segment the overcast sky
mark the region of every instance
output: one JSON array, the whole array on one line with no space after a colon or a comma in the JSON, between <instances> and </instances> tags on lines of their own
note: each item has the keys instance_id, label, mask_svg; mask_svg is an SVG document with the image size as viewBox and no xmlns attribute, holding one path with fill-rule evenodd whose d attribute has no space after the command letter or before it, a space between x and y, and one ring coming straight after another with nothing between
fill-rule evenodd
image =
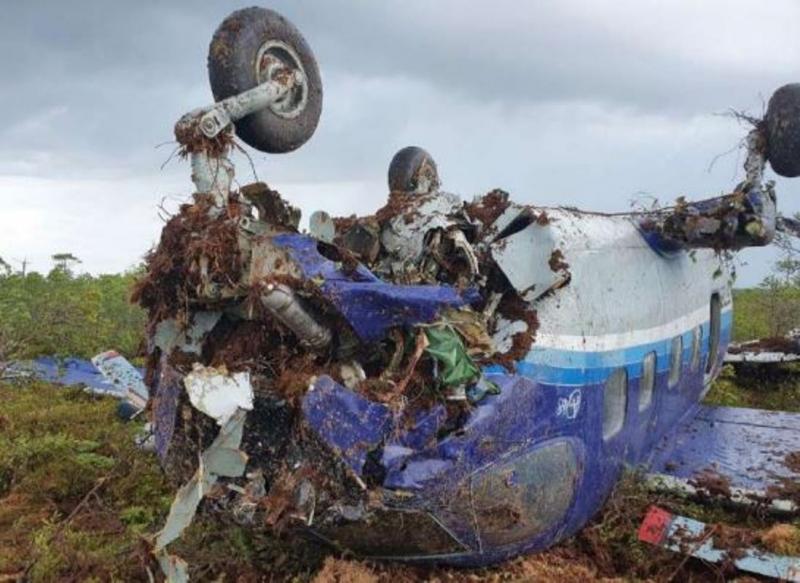
<instances>
[{"instance_id":1,"label":"overcast sky","mask_svg":"<svg viewBox=\"0 0 800 583\"><path fill-rule=\"evenodd\" d=\"M323 1L285 0L267 3L294 22L317 54L325 91L321 124L311 141L293 154L269 156L250 150L258 176L308 213L319 208L337 214L370 213L385 202L387 164L396 150L411 143L427 148L437 159L445 188L468 198L498 186L523 203L578 206L599 210L627 210L633 197L653 196L666 203L681 195L700 198L730 190L741 178L742 155L735 147L747 130L721 113L732 107L759 115L774 88L800 79L800 3L796 0L742 1L551 0L538 2L442 0ZM173 150L172 125L182 113L211 101L205 66L208 44L217 25L231 11L246 5L227 2L0 1L0 75L6 87L0 94L0 256L11 262L28 258L35 270L48 271L52 253L71 251L83 260L82 269L95 273L120 271L136 264L160 233L159 204L172 209L192 192L187 163L174 159L161 169ZM773 250L743 252L739 284L753 285L762 279L776 256ZM800 211L800 181L778 180L779 208L785 213ZM241 184L252 181L251 165L240 155L235 158Z\"/></svg>"}]
</instances>

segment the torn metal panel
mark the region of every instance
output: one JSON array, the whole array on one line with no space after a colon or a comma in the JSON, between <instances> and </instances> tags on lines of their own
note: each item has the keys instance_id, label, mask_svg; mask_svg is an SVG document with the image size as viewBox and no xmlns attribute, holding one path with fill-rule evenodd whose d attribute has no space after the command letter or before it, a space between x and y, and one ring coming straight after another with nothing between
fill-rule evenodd
<instances>
[{"instance_id":1,"label":"torn metal panel","mask_svg":"<svg viewBox=\"0 0 800 583\"><path fill-rule=\"evenodd\" d=\"M800 466L791 462L791 454L800 451L800 414L739 408L700 406L698 414L678 427L676 433L663 441L654 449L650 472L671 476L713 496L736 499L748 496L768 504L775 500L785 500L795 504L800 503ZM788 506L781 502L780 507Z\"/></svg>"},{"instance_id":2,"label":"torn metal panel","mask_svg":"<svg viewBox=\"0 0 800 583\"><path fill-rule=\"evenodd\" d=\"M549 291L562 285L570 278L568 272L559 265L555 270L550 262L557 249L553 232L549 225L540 225L534 222L521 231L495 241L491 246L492 256L515 289L531 301L535 300Z\"/></svg>"},{"instance_id":3,"label":"torn metal panel","mask_svg":"<svg viewBox=\"0 0 800 583\"><path fill-rule=\"evenodd\" d=\"M200 363L195 363L192 372L185 377L184 384L192 405L197 409L215 420L220 426L224 426L238 410L252 410L254 396L249 373L245 372L230 374L225 370L204 367Z\"/></svg>"},{"instance_id":4,"label":"torn metal panel","mask_svg":"<svg viewBox=\"0 0 800 583\"><path fill-rule=\"evenodd\" d=\"M336 236L336 227L330 215L324 211L318 210L311 215L309 221L309 232L313 238L332 244Z\"/></svg>"},{"instance_id":5,"label":"torn metal panel","mask_svg":"<svg viewBox=\"0 0 800 583\"><path fill-rule=\"evenodd\" d=\"M747 156L744 166L747 180L731 194L695 202L688 202L681 198L673 208L644 213L639 224L649 243L657 250L668 253L681 249L704 248L738 250L746 247L767 245L773 240L778 224L775 195L771 183L763 184L763 174L766 162L767 146L766 137L762 128L758 127L750 132L747 139Z\"/></svg>"},{"instance_id":6,"label":"torn metal panel","mask_svg":"<svg viewBox=\"0 0 800 583\"><path fill-rule=\"evenodd\" d=\"M322 376L314 381L303 399L302 408L306 422L328 447L330 447L357 476L361 476L368 453L378 447L391 429L392 415L388 407L375 403L340 385L328 376Z\"/></svg>"},{"instance_id":7,"label":"torn metal panel","mask_svg":"<svg viewBox=\"0 0 800 583\"><path fill-rule=\"evenodd\" d=\"M497 352L504 353L512 349L515 335L528 332L529 327L527 323L519 320L515 321L510 321L502 317L497 319L496 331L492 339L493 344Z\"/></svg>"},{"instance_id":8,"label":"torn metal panel","mask_svg":"<svg viewBox=\"0 0 800 583\"><path fill-rule=\"evenodd\" d=\"M718 541L715 535L715 527L687 517L672 514L658 507L651 507L640 528L638 535L639 540L683 554L687 554L712 563L731 563L739 570L785 581L800 582L800 557L785 556L767 552L753 547L746 547L725 548L725 541Z\"/></svg>"},{"instance_id":9,"label":"torn metal panel","mask_svg":"<svg viewBox=\"0 0 800 583\"><path fill-rule=\"evenodd\" d=\"M709 498L709 484L716 484L716 488L711 487L717 497L721 492L725 500L735 505L747 507L766 508L775 513L786 514L793 514L800 510L800 504L790 499L770 498L764 490L758 490L739 487L728 484L722 476L709 471L694 478L688 479L666 474L650 473L646 474L646 484L649 489L658 492L666 492L694 498L698 500L705 500Z\"/></svg>"},{"instance_id":10,"label":"torn metal panel","mask_svg":"<svg viewBox=\"0 0 800 583\"><path fill-rule=\"evenodd\" d=\"M453 194L439 191L433 193L420 195L410 198L407 206L395 217L390 220L381 234L381 242L388 255L404 262L414 263L419 260L425 249L425 239L429 232L436 229L447 230L451 227L458 225L458 221L451 217L461 212L463 204L460 198Z\"/></svg>"},{"instance_id":11,"label":"torn metal panel","mask_svg":"<svg viewBox=\"0 0 800 583\"><path fill-rule=\"evenodd\" d=\"M435 321L444 309L462 307L478 298L476 290L467 290L462 293L452 287L444 286L409 285L395 285L382 282L361 265L351 274L347 274L333 262L320 254L314 240L294 235L283 235L275 238L275 243L288 249L296 262L302 267L305 277L309 279L323 278L320 288L322 292L348 321L362 340L372 341L384 338L388 329L398 326L407 326Z\"/></svg>"},{"instance_id":12,"label":"torn metal panel","mask_svg":"<svg viewBox=\"0 0 800 583\"><path fill-rule=\"evenodd\" d=\"M793 353L775 352L768 351L758 352L743 350L741 352L731 353L730 351L725 354L724 363L742 363L765 364L771 364L795 362L800 360L800 354Z\"/></svg>"},{"instance_id":13,"label":"torn metal panel","mask_svg":"<svg viewBox=\"0 0 800 583\"><path fill-rule=\"evenodd\" d=\"M768 245L773 239L776 229L776 215L774 193L768 190L753 189L689 204L682 201L674 208L645 214L640 221L640 226L646 239L657 251L669 253L682 249L709 248L719 250L725 249L736 250L747 247Z\"/></svg>"},{"instance_id":14,"label":"torn metal panel","mask_svg":"<svg viewBox=\"0 0 800 583\"><path fill-rule=\"evenodd\" d=\"M149 396L149 392L147 387L144 383L141 371L133 366L123 357L115 351L108 351L92 357L92 362L106 379L122 391L123 399L139 412L145 409Z\"/></svg>"},{"instance_id":15,"label":"torn metal panel","mask_svg":"<svg viewBox=\"0 0 800 583\"><path fill-rule=\"evenodd\" d=\"M301 216L301 211L284 200L277 191L271 189L264 183L258 182L241 187L240 194L254 205L258 212L259 218L262 222L274 227L280 227L290 230L294 230L298 228Z\"/></svg>"},{"instance_id":16,"label":"torn metal panel","mask_svg":"<svg viewBox=\"0 0 800 583\"><path fill-rule=\"evenodd\" d=\"M151 341L164 353L168 354L176 349L186 353L195 354L199 356L202 350L203 341L206 336L216 325L222 316L222 312L199 311L192 314L191 326L184 327L174 318L164 320L158 323Z\"/></svg>"},{"instance_id":17,"label":"torn metal panel","mask_svg":"<svg viewBox=\"0 0 800 583\"><path fill-rule=\"evenodd\" d=\"M175 498L164 526L155 539L154 551L159 554L172 542L176 540L191 523L203 498L210 490L220 476L229 477L238 477L244 474L247 460L247 456L238 449L242 440L242 434L247 411L237 410L221 428L219 434L212 444L201 456L198 468L193 478L180 489Z\"/></svg>"},{"instance_id":18,"label":"torn metal panel","mask_svg":"<svg viewBox=\"0 0 800 583\"><path fill-rule=\"evenodd\" d=\"M766 338L742 343L733 343L729 345L725 358L725 362L736 363L770 364L791 362L800 360L800 337L795 329L783 337Z\"/></svg>"},{"instance_id":19,"label":"torn metal panel","mask_svg":"<svg viewBox=\"0 0 800 583\"><path fill-rule=\"evenodd\" d=\"M50 356L44 356L32 360L11 362L4 368L0 368L2 379L13 382L33 379L37 379L64 386L74 386L85 385L90 392L100 395L107 395L124 399L127 395L127 386L124 382L116 383L106 377L100 369L90 361L76 358L58 358ZM141 376L141 372L138 368L134 370Z\"/></svg>"}]
</instances>

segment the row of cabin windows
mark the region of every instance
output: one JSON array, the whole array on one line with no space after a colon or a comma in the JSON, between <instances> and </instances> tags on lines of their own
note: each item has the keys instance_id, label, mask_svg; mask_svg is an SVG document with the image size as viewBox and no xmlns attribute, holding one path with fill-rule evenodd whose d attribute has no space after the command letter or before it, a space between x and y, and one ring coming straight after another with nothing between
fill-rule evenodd
<instances>
[{"instance_id":1,"label":"row of cabin windows","mask_svg":"<svg viewBox=\"0 0 800 583\"><path fill-rule=\"evenodd\" d=\"M607 379L604 396L603 439L607 440L617 434L624 425L627 406L627 372L625 368L618 368ZM656 352L651 352L645 355L642 365L642 374L639 381L638 408L639 412L643 412L652 404L656 372ZM713 294L711 300L709 354L706 365L706 372L709 373L713 370L719 345L721 326L721 304L718 294ZM670 365L668 377L668 388L674 388L681 378L683 355L683 336L677 336L672 341L670 353ZM699 370L701 355L701 345L703 338L702 328L698 325L692 332L692 350L689 364L692 372Z\"/></svg>"}]
</instances>

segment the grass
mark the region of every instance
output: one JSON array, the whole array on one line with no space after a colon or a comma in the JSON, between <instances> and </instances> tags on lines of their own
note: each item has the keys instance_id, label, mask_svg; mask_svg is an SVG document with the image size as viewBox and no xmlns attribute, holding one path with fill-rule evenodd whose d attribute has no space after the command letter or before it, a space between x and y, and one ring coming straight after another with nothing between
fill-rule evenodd
<instances>
[{"instance_id":1,"label":"grass","mask_svg":"<svg viewBox=\"0 0 800 583\"><path fill-rule=\"evenodd\" d=\"M93 580L132 580L141 578L143 553L141 533L155 530L168 508L172 494L152 457L139 451L134 444L135 425L125 425L115 421L115 401L95 397L76 389L59 389L39 382L23 387L0 386L0 566L0 578L27 573L33 581Z\"/></svg>"},{"instance_id":2,"label":"grass","mask_svg":"<svg viewBox=\"0 0 800 583\"><path fill-rule=\"evenodd\" d=\"M139 426L119 423L114 416L115 401L79 391L36 383L21 387L0 385L0 582L27 574L31 581L148 581L148 570L158 573L149 558L149 540L162 524L174 492L165 481L154 456L133 446ZM190 562L192 580L213 580L225 574L226 580L256 581L266 576L275 580L387 582L426 580L453 581L581 581L619 577L629 580L662 580L674 575L681 580L705 580L719 576L719 567L692 561L682 564L683 557L639 542L635 533L651 503L711 524L722 523L760 530L769 529L775 522L761 512L747 512L648 491L633 472L623 479L601 514L579 534L545 553L520 558L496 568L473 571L418 568L400 565L379 565L338 557L319 547L248 530L210 514L201 515L171 550ZM774 387L755 394L747 379L742 385L728 369L709 396L713 401L725 404L763 405L799 409L797 374L780 379ZM787 526L790 535L777 539L776 545L797 545L797 530Z\"/></svg>"},{"instance_id":3,"label":"grass","mask_svg":"<svg viewBox=\"0 0 800 583\"><path fill-rule=\"evenodd\" d=\"M769 368L741 365L736 369L731 365L726 365L704 401L709 404L736 407L745 407L779 411L800 412L800 363L791 363Z\"/></svg>"},{"instance_id":4,"label":"grass","mask_svg":"<svg viewBox=\"0 0 800 583\"><path fill-rule=\"evenodd\" d=\"M13 387L0 383L0 582L26 577L33 581L149 581L149 572L159 572L149 557L149 540L163 523L175 490L163 478L155 457L133 446L139 425L119 423L114 413L116 401L41 383ZM210 514L201 514L171 550L189 562L193 580L279 580L327 582L482 581L581 581L618 577L627 580L707 580L721 577L718 567L693 561L683 564L683 557L639 542L636 537L638 526L651 503L711 524L722 523L760 530L773 526L771 518L757 512L748 512L647 491L636 474L630 473L621 482L600 515L578 535L543 553L520 558L493 569L472 571L416 568L402 565L380 565L343 558L319 547L248 530ZM767 376L751 370L726 367L706 400L714 404L800 411L800 365L791 365ZM769 317L760 290L737 290L734 338L741 340L769 334ZM790 525L774 530L775 548L795 549L800 542L797 530Z\"/></svg>"}]
</instances>

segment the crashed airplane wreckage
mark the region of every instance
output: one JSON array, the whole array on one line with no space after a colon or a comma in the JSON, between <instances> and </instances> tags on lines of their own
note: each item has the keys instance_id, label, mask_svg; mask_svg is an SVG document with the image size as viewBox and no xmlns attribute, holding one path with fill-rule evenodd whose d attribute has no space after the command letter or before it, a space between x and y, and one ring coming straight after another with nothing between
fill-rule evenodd
<instances>
[{"instance_id":1,"label":"crashed airplane wreckage","mask_svg":"<svg viewBox=\"0 0 800 583\"><path fill-rule=\"evenodd\" d=\"M749 133L745 181L730 195L651 212L611 215L516 204L500 189L468 203L441 189L436 163L421 148L404 148L391 160L388 203L371 217L332 218L320 211L312 216L309 235L299 232L300 212L262 182L232 190L233 167L227 157L236 135L258 150L280 154L300 147L314 132L321 110L321 84L316 62L305 40L289 22L270 10L252 8L232 13L217 30L209 48L209 73L216 104L183 116L174 129L184 155L190 158L196 195L167 223L134 298L149 311L148 410L162 467L181 489L155 548L162 556L191 520L201 501L253 527L306 533L362 556L479 566L545 548L579 530L603 504L626 464L647 463L684 421L691 420L722 363L732 325L731 280L720 252L770 243L776 226L775 194L761 178L767 160L782 175L800 175L800 85L785 86L773 96L766 119Z\"/></svg>"}]
</instances>

